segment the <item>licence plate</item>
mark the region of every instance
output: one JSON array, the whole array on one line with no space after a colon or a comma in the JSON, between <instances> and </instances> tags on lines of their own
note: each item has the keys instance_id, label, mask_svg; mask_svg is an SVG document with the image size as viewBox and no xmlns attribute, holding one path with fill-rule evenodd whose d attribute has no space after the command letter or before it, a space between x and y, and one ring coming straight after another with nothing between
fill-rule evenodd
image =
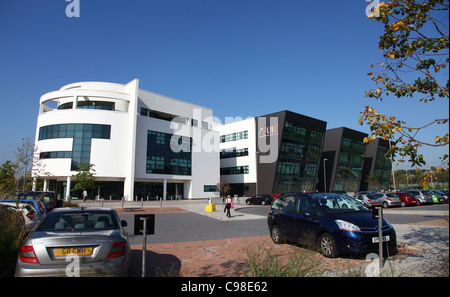
<instances>
[{"instance_id":1,"label":"licence plate","mask_svg":"<svg viewBox=\"0 0 450 297\"><path fill-rule=\"evenodd\" d=\"M412 201L412 203L416 203L418 201Z\"/></svg>"},{"instance_id":2,"label":"licence plate","mask_svg":"<svg viewBox=\"0 0 450 297\"><path fill-rule=\"evenodd\" d=\"M383 242L388 241L390 241L390 238L388 234L387 236L383 236L383 238L382 236ZM379 241L379 237L373 237L372 240L373 243L378 243Z\"/></svg>"},{"instance_id":3,"label":"licence plate","mask_svg":"<svg viewBox=\"0 0 450 297\"><path fill-rule=\"evenodd\" d=\"M70 254L83 255L92 255L93 249L92 247L70 247L66 248L56 248L55 251L55 256L58 257L62 256L66 256Z\"/></svg>"}]
</instances>

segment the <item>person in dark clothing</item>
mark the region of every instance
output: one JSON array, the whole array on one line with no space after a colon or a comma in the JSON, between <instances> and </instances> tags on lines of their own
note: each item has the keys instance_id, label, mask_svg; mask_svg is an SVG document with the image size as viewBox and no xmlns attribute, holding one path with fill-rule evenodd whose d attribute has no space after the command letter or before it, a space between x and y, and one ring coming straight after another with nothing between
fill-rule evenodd
<instances>
[{"instance_id":1,"label":"person in dark clothing","mask_svg":"<svg viewBox=\"0 0 450 297\"><path fill-rule=\"evenodd\" d=\"M225 207L224 211L226 211L226 216L230 218L231 218L231 212L230 214L231 205L231 201L232 203L230 195L228 195L226 200L225 201Z\"/></svg>"}]
</instances>

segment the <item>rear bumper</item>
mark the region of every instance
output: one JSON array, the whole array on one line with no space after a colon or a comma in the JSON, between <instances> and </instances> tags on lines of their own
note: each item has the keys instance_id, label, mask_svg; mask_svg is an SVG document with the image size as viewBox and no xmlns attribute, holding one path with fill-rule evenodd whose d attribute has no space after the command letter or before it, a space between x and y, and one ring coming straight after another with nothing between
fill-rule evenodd
<instances>
[{"instance_id":1,"label":"rear bumper","mask_svg":"<svg viewBox=\"0 0 450 297\"><path fill-rule=\"evenodd\" d=\"M77 263L77 260L73 260L65 265L45 265L28 263L24 263L19 260L17 260L15 275L17 277L69 277L73 276L88 277L124 277L128 275L130 264L130 253L126 256L99 262L87 263Z\"/></svg>"}]
</instances>

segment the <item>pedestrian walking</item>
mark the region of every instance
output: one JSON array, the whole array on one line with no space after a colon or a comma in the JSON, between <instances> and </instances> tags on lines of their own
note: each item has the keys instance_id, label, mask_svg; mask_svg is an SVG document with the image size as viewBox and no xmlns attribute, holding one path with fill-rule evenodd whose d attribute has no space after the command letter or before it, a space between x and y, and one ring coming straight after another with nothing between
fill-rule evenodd
<instances>
[{"instance_id":1,"label":"pedestrian walking","mask_svg":"<svg viewBox=\"0 0 450 297\"><path fill-rule=\"evenodd\" d=\"M83 198L83 202L84 200L85 202L88 195L87 191L85 189L82 194Z\"/></svg>"},{"instance_id":2,"label":"pedestrian walking","mask_svg":"<svg viewBox=\"0 0 450 297\"><path fill-rule=\"evenodd\" d=\"M232 200L231 201L231 197L232 196L228 195L226 200L225 201L225 207L224 211L226 211L226 216L230 218L231 218L231 214L230 212Z\"/></svg>"}]
</instances>

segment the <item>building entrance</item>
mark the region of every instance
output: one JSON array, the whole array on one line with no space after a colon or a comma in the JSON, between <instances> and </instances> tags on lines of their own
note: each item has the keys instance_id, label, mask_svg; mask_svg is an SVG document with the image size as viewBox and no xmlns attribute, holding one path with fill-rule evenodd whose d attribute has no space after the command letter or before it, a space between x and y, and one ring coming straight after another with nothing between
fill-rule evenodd
<instances>
[{"instance_id":1,"label":"building entrance","mask_svg":"<svg viewBox=\"0 0 450 297\"><path fill-rule=\"evenodd\" d=\"M155 200L160 199L163 195L163 182L135 182L134 187L134 195L138 197L138 201L141 197L142 198L146 199L148 195L149 200ZM184 198L184 183L167 183L167 200L171 200L182 199Z\"/></svg>"}]
</instances>

